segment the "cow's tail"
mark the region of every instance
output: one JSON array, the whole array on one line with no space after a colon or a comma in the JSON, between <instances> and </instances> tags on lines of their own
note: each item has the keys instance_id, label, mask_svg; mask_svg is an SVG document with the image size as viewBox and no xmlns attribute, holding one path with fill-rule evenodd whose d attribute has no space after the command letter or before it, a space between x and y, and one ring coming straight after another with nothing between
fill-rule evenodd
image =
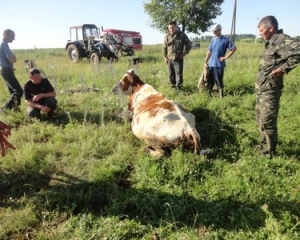
<instances>
[{"instance_id":1,"label":"cow's tail","mask_svg":"<svg viewBox=\"0 0 300 240\"><path fill-rule=\"evenodd\" d=\"M199 154L201 149L200 138L200 136L196 129L192 128L190 129L189 130L185 132L185 138L188 139L188 140L192 145L194 149L194 153L197 154Z\"/></svg>"}]
</instances>

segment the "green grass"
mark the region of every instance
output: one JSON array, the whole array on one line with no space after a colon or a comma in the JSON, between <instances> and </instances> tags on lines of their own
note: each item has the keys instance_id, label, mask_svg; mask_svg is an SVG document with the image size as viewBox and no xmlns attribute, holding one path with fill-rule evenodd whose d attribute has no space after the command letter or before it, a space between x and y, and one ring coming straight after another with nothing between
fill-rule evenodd
<instances>
[{"instance_id":1,"label":"green grass","mask_svg":"<svg viewBox=\"0 0 300 240\"><path fill-rule=\"evenodd\" d=\"M207 43L203 43L200 49L192 50L185 60L183 91L177 92L169 87L166 68L161 53L161 45L145 46L143 50L135 53L137 57L142 57L145 61L134 68L143 81L152 85L169 98L178 102L195 114L202 147L222 149L214 157L206 157L175 149L170 157L161 159L150 157L144 150L145 145L132 134L129 121L126 115L127 98L111 94L112 88L128 68L128 58L121 58L119 62L110 66L105 60L96 67L85 61L75 65L69 61L64 49L39 49L14 51L18 59L15 75L23 86L27 79L23 61L39 55L36 62L46 73L58 93L59 108L54 121L50 123L46 121L37 122L26 117L24 100L21 112L1 113L1 120L14 127L9 140L18 148L0 159L0 239L125 239L224 239L233 240L250 239L291 240L300 238L300 161L300 144L298 140L300 121L298 114L300 109L300 68L294 70L285 77L285 85L278 122L279 135L278 156L271 160L260 156L252 149L259 134L255 122L254 107L255 103L254 84L259 60L263 50L263 43L236 42L238 50L227 62L225 73L225 97L221 100L216 97L210 98L204 93L195 91L203 67ZM3 79L0 83L0 102L4 103L9 96ZM75 89L85 89L92 86L99 88L99 92L90 92L69 93Z\"/></svg>"}]
</instances>

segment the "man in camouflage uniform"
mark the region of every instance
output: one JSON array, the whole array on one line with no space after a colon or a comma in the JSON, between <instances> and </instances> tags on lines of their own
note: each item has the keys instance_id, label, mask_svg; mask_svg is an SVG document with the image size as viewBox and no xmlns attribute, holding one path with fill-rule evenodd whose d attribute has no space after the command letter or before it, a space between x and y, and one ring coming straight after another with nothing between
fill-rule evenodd
<instances>
[{"instance_id":1,"label":"man in camouflage uniform","mask_svg":"<svg viewBox=\"0 0 300 240\"><path fill-rule=\"evenodd\" d=\"M279 103L283 87L283 75L286 74L300 64L300 45L289 36L283 33L282 29L278 30L278 22L274 16L266 16L260 20L258 26L259 34L265 41L265 50L259 65L256 83L255 85L256 99L256 121L259 128L260 136L259 145L262 154L266 155L272 158L276 151L277 141L278 136L277 133L277 119L279 111Z\"/></svg>"},{"instance_id":2,"label":"man in camouflage uniform","mask_svg":"<svg viewBox=\"0 0 300 240\"><path fill-rule=\"evenodd\" d=\"M177 27L176 22L173 21L168 23L168 28L169 32L165 36L163 44L163 54L165 62L168 66L169 80L172 87L179 90L181 88L183 81L183 60L184 56L188 54L191 48L191 42L185 33L181 32Z\"/></svg>"}]
</instances>

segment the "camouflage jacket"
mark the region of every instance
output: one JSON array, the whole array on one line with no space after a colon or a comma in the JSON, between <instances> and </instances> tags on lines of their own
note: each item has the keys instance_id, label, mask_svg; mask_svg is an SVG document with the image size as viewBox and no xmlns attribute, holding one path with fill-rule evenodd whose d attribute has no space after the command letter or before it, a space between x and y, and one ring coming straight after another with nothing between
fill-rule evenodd
<instances>
[{"instance_id":1,"label":"camouflage jacket","mask_svg":"<svg viewBox=\"0 0 300 240\"><path fill-rule=\"evenodd\" d=\"M265 50L262 58L259 65L257 78L256 83L256 87L261 89L261 91L272 90L272 88L277 88L281 89L283 86L283 78L274 75L270 76L268 75L275 69L279 68L285 73L289 72L300 64L300 43L295 41L288 35L284 34L282 30L278 30L271 38L270 40L265 43Z\"/></svg>"},{"instance_id":2,"label":"camouflage jacket","mask_svg":"<svg viewBox=\"0 0 300 240\"><path fill-rule=\"evenodd\" d=\"M180 31L177 31L174 36L171 36L169 33L165 35L164 41L163 44L163 56L166 58L174 60L175 59L181 58L181 56L183 53L188 54L191 48L191 42L186 34Z\"/></svg>"}]
</instances>

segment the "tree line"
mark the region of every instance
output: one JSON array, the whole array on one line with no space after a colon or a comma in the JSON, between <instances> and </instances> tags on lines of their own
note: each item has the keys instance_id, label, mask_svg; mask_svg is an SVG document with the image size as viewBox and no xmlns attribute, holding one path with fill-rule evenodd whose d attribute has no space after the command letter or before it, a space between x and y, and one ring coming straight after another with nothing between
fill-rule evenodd
<instances>
[{"instance_id":1,"label":"tree line","mask_svg":"<svg viewBox=\"0 0 300 240\"><path fill-rule=\"evenodd\" d=\"M263 40L259 37L258 37L253 34L236 34L233 36L228 34L224 34L224 36L229 37L227 38L231 39L235 41L248 42L263 42ZM210 42L211 40L214 36L198 36L200 37L195 37L191 38L191 41L196 44L202 42ZM297 37L293 37L294 40L300 42L300 36L295 36Z\"/></svg>"},{"instance_id":2,"label":"tree line","mask_svg":"<svg viewBox=\"0 0 300 240\"><path fill-rule=\"evenodd\" d=\"M167 23L171 21L176 21L181 31L189 34L189 33L197 35L202 32L207 32L210 26L214 25L214 21L212 21L222 14L222 10L221 6L225 0L211 0L207 1L191 0L149 0L143 3L145 12L149 15L151 22L150 26L158 30L163 33L167 32ZM230 35L224 35L235 41L256 42L263 42L262 38L258 38L253 34L235 34L233 39ZM198 44L201 42L209 42L213 36L201 36L190 39L195 43ZM293 37L296 41L300 41L300 36Z\"/></svg>"}]
</instances>

